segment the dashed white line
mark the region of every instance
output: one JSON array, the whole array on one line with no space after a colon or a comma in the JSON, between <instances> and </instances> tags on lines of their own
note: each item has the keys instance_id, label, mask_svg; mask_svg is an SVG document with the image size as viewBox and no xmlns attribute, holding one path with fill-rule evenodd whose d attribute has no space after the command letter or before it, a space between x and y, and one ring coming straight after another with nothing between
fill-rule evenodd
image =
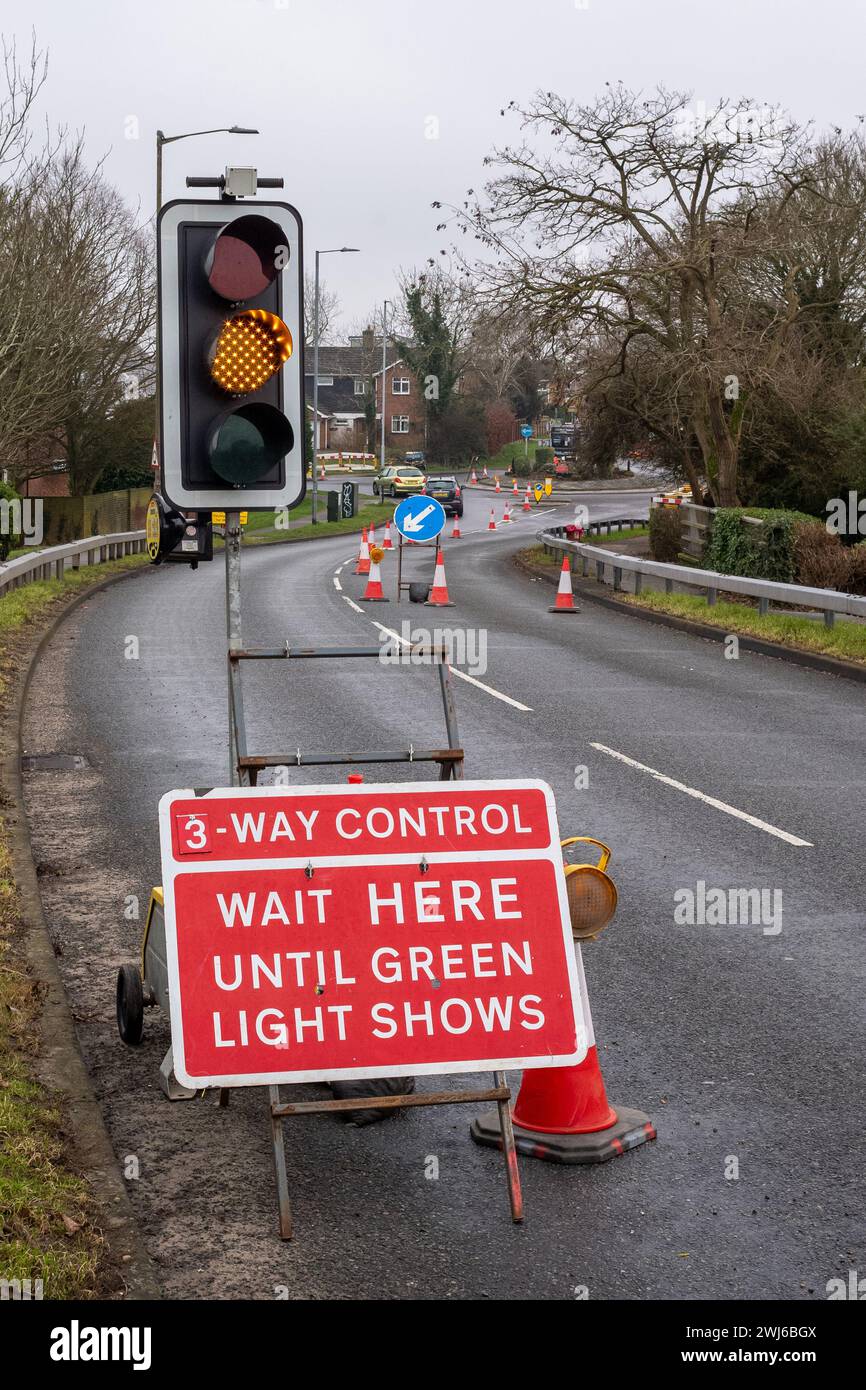
<instances>
[{"instance_id":1,"label":"dashed white line","mask_svg":"<svg viewBox=\"0 0 866 1390\"><path fill-rule=\"evenodd\" d=\"M618 751L597 742L591 742L590 746L618 760L631 767L648 773L656 780L757 828L792 845L800 847L814 847L813 843L782 830L765 821L670 777Z\"/></svg>"},{"instance_id":2,"label":"dashed white line","mask_svg":"<svg viewBox=\"0 0 866 1390\"><path fill-rule=\"evenodd\" d=\"M449 671L456 677L478 688L495 698L522 712L532 712L532 708L499 691L449 664ZM412 646L411 642L404 638L396 632L379 623L374 621L372 625L404 646Z\"/></svg>"},{"instance_id":3,"label":"dashed white line","mask_svg":"<svg viewBox=\"0 0 866 1390\"><path fill-rule=\"evenodd\" d=\"M356 612L362 614L364 610L349 597L345 594L341 595L346 603Z\"/></svg>"},{"instance_id":4,"label":"dashed white line","mask_svg":"<svg viewBox=\"0 0 866 1390\"><path fill-rule=\"evenodd\" d=\"M339 578L335 575L333 578L333 583L335 588L338 592L342 592L342 586Z\"/></svg>"},{"instance_id":5,"label":"dashed white line","mask_svg":"<svg viewBox=\"0 0 866 1390\"><path fill-rule=\"evenodd\" d=\"M450 672L456 677L476 687L516 709L522 712L532 712L532 708L498 691L457 668L449 667Z\"/></svg>"}]
</instances>

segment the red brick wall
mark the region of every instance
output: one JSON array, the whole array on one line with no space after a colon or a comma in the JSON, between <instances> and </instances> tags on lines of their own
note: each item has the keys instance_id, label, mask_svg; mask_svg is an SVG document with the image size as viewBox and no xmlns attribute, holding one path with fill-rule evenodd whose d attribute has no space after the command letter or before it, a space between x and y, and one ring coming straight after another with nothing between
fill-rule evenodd
<instances>
[{"instance_id":1,"label":"red brick wall","mask_svg":"<svg viewBox=\"0 0 866 1390\"><path fill-rule=\"evenodd\" d=\"M33 498L42 497L66 497L70 495L68 473L50 473L39 477L32 478L23 483L20 488L20 496Z\"/></svg>"},{"instance_id":2,"label":"red brick wall","mask_svg":"<svg viewBox=\"0 0 866 1390\"><path fill-rule=\"evenodd\" d=\"M386 449L398 454L424 448L425 399L419 383L408 367L402 364L388 367L385 374L386 382L385 397ZM407 416L409 420L409 433L396 433L391 429L394 416ZM409 394L394 393L393 382L395 378L409 380ZM381 413L382 393L381 389L382 377L381 372L376 378L376 395L377 411Z\"/></svg>"}]
</instances>

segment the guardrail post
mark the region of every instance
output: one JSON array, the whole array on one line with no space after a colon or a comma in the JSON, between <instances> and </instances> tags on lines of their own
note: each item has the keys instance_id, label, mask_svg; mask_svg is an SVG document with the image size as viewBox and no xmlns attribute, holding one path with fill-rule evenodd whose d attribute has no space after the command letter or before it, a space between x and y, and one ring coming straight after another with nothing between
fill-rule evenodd
<instances>
[{"instance_id":1,"label":"guardrail post","mask_svg":"<svg viewBox=\"0 0 866 1390\"><path fill-rule=\"evenodd\" d=\"M769 608L769 599L765 597L759 597L759 615L763 616L767 615Z\"/></svg>"},{"instance_id":2,"label":"guardrail post","mask_svg":"<svg viewBox=\"0 0 866 1390\"><path fill-rule=\"evenodd\" d=\"M583 553L582 560L582 577L588 577L589 573L589 567L590 563L589 556Z\"/></svg>"},{"instance_id":3,"label":"guardrail post","mask_svg":"<svg viewBox=\"0 0 866 1390\"><path fill-rule=\"evenodd\" d=\"M826 628L833 628L835 619L835 614L831 609L826 609L824 612L824 624Z\"/></svg>"},{"instance_id":4,"label":"guardrail post","mask_svg":"<svg viewBox=\"0 0 866 1390\"><path fill-rule=\"evenodd\" d=\"M634 571L634 595L640 595L642 591L642 575L640 571Z\"/></svg>"},{"instance_id":5,"label":"guardrail post","mask_svg":"<svg viewBox=\"0 0 866 1390\"><path fill-rule=\"evenodd\" d=\"M708 606L715 606L717 599L717 589L713 587L707 587L707 602Z\"/></svg>"},{"instance_id":6,"label":"guardrail post","mask_svg":"<svg viewBox=\"0 0 866 1390\"><path fill-rule=\"evenodd\" d=\"M664 581L665 585L665 592L669 594L673 593L673 580L666 577Z\"/></svg>"},{"instance_id":7,"label":"guardrail post","mask_svg":"<svg viewBox=\"0 0 866 1390\"><path fill-rule=\"evenodd\" d=\"M596 564L596 582L604 582L603 578L604 574L604 561L600 559L597 559Z\"/></svg>"},{"instance_id":8,"label":"guardrail post","mask_svg":"<svg viewBox=\"0 0 866 1390\"><path fill-rule=\"evenodd\" d=\"M622 569L614 564L613 571L613 588L615 592L621 589L622 573Z\"/></svg>"}]
</instances>

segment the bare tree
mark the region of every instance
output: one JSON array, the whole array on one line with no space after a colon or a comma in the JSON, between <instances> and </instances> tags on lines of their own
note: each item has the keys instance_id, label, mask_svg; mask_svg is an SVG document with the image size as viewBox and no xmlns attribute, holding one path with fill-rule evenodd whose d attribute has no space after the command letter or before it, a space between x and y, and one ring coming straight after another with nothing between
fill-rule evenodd
<instances>
[{"instance_id":1,"label":"bare tree","mask_svg":"<svg viewBox=\"0 0 866 1390\"><path fill-rule=\"evenodd\" d=\"M513 309L499 312L490 307L481 305L475 312L470 325L466 356L467 362L466 374L481 395L492 401L504 400L521 387L521 368L527 355L528 336L525 316Z\"/></svg>"},{"instance_id":2,"label":"bare tree","mask_svg":"<svg viewBox=\"0 0 866 1390\"><path fill-rule=\"evenodd\" d=\"M14 45L3 44L3 75L6 91L0 99L0 467L9 468L19 448L56 422L58 402L63 409L70 396L73 374L68 351L70 330L75 318L74 288L69 296L57 293L51 247L47 239L42 186L53 151L47 148L34 152L30 114L47 73L45 55L38 52L34 39L28 59L20 64Z\"/></svg>"},{"instance_id":3,"label":"bare tree","mask_svg":"<svg viewBox=\"0 0 866 1390\"><path fill-rule=\"evenodd\" d=\"M336 330L341 312L341 307L338 295L328 287L320 277L319 286L319 344L325 343ZM315 345L315 278L312 272L304 271L304 331L306 347L311 348Z\"/></svg>"},{"instance_id":4,"label":"bare tree","mask_svg":"<svg viewBox=\"0 0 866 1390\"><path fill-rule=\"evenodd\" d=\"M462 229L480 240L487 257L474 265L480 286L498 309L523 307L555 355L566 359L580 340L608 344L607 373L624 373L638 348L664 390L666 418L698 441L704 472L719 503L736 504L738 452L749 395L771 378L801 308L795 264L767 282L760 323L745 291L782 251L792 204L812 181L807 133L794 123L747 101L723 102L695 120L684 95L660 89L648 99L618 84L588 106L542 92L525 108L511 105L545 151L527 143L498 150L487 162L499 171L486 186L484 203L473 194L456 213Z\"/></svg>"},{"instance_id":5,"label":"bare tree","mask_svg":"<svg viewBox=\"0 0 866 1390\"><path fill-rule=\"evenodd\" d=\"M122 400L136 399L154 393L155 264L149 236L115 190L105 182L98 167L94 172L85 167L79 145L52 161L42 193L51 235L58 284L74 284L78 312L69 346L74 360L75 372L72 399L54 429L54 436L66 449L73 492L90 490L109 461L94 447L105 419Z\"/></svg>"},{"instance_id":6,"label":"bare tree","mask_svg":"<svg viewBox=\"0 0 866 1390\"><path fill-rule=\"evenodd\" d=\"M45 448L53 439L68 458L74 487L91 485L108 460L86 454L89 425L101 425L120 399L152 390L154 294L151 248L141 227L99 169L86 169L81 140L70 142L62 131L35 150L30 116L45 74L45 61L33 44L28 63L20 66L13 47L4 50L7 95L0 102L0 461L17 484L45 468Z\"/></svg>"}]
</instances>

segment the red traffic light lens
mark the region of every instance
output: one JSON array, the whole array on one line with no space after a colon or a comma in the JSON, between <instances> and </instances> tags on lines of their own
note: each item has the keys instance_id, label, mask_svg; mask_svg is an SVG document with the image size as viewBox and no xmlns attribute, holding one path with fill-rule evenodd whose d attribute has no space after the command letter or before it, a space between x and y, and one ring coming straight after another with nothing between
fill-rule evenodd
<instances>
[{"instance_id":1,"label":"red traffic light lens","mask_svg":"<svg viewBox=\"0 0 866 1390\"><path fill-rule=\"evenodd\" d=\"M293 447L294 436L291 424L279 410L265 403L251 403L240 408L221 419L212 433L209 450L209 460L213 471L227 482L241 486L249 485L261 481Z\"/></svg>"},{"instance_id":2,"label":"red traffic light lens","mask_svg":"<svg viewBox=\"0 0 866 1390\"><path fill-rule=\"evenodd\" d=\"M211 288L221 297L231 303L243 302L264 292L288 262L289 253L284 234L276 223L262 216L251 214L228 224L219 232L205 259L205 272Z\"/></svg>"},{"instance_id":3,"label":"red traffic light lens","mask_svg":"<svg viewBox=\"0 0 866 1390\"><path fill-rule=\"evenodd\" d=\"M211 378L227 394L238 396L250 394L260 389L284 364L292 354L293 346L290 331L279 317L263 309L245 310L225 321L211 346L208 356Z\"/></svg>"}]
</instances>

